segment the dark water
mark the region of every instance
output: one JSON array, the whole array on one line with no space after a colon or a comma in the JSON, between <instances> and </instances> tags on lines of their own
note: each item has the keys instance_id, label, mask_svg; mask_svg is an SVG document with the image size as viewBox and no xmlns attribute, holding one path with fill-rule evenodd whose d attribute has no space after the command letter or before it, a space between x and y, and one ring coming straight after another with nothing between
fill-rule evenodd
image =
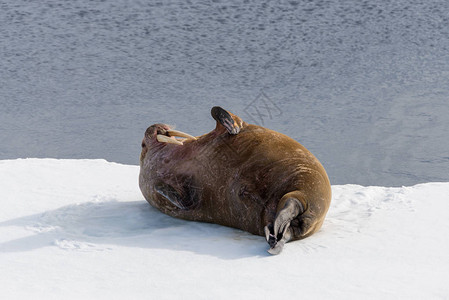
<instances>
[{"instance_id":1,"label":"dark water","mask_svg":"<svg viewBox=\"0 0 449 300\"><path fill-rule=\"evenodd\" d=\"M289 1L280 3L264 1L196 1L189 2L153 1L8 1L0 1L0 159L25 157L98 158L129 164L138 164L141 138L147 126L159 122L177 125L178 129L197 135L213 129L214 123L209 114L211 106L219 105L249 120L287 134L304 144L321 160L334 184L350 183L391 186L449 180L449 1Z\"/></svg>"}]
</instances>

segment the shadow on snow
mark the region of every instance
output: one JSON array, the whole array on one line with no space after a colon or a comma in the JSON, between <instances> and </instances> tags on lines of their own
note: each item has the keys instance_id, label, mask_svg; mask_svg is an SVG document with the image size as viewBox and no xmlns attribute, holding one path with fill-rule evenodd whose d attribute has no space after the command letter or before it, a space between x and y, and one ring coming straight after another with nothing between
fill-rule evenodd
<instances>
[{"instance_id":1,"label":"shadow on snow","mask_svg":"<svg viewBox=\"0 0 449 300\"><path fill-rule=\"evenodd\" d=\"M106 202L90 202L66 206L39 214L9 220L0 223L0 227L15 226L24 227L34 234L29 236L5 242L0 243L0 252L30 251L36 249L49 246L57 246L64 250L87 251L95 251L110 250L117 246L166 249L177 251L189 251L195 253L214 256L225 259L235 259L252 256L267 256L266 250L268 246L263 237L252 235L242 231L213 224L186 221L173 218L163 214L144 201L122 202L114 201Z\"/></svg>"}]
</instances>

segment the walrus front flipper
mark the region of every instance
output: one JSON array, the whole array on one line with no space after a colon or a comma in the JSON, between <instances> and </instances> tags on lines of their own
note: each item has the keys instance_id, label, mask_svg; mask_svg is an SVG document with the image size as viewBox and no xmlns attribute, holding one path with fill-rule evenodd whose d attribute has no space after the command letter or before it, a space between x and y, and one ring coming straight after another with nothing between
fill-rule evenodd
<instances>
[{"instance_id":1,"label":"walrus front flipper","mask_svg":"<svg viewBox=\"0 0 449 300\"><path fill-rule=\"evenodd\" d=\"M293 193L287 193L281 200L279 204L280 209L277 213L274 222L274 224L270 224L264 228L267 241L270 246L269 253L274 255L279 254L282 250L285 244L291 239L292 235L290 228L290 222L300 214L304 213L304 207L300 200L295 197L293 197Z\"/></svg>"},{"instance_id":2,"label":"walrus front flipper","mask_svg":"<svg viewBox=\"0 0 449 300\"><path fill-rule=\"evenodd\" d=\"M234 135L239 133L241 128L239 127L231 115L231 114L222 108L218 106L216 106L211 109L211 114L214 119L224 127L225 127L229 134L230 134Z\"/></svg>"},{"instance_id":3,"label":"walrus front flipper","mask_svg":"<svg viewBox=\"0 0 449 300\"><path fill-rule=\"evenodd\" d=\"M156 192L162 196L174 205L180 209L185 210L191 209L191 208L195 207L197 203L196 199L197 198L190 194L192 193L185 193L185 195L182 195L175 190L172 186L165 184L159 184L155 186L155 188Z\"/></svg>"}]
</instances>

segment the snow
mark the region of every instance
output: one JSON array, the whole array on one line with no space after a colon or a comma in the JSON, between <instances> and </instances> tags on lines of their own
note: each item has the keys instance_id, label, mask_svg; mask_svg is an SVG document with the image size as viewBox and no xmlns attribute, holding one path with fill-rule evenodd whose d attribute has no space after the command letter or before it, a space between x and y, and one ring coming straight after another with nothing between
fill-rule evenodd
<instances>
[{"instance_id":1,"label":"snow","mask_svg":"<svg viewBox=\"0 0 449 300\"><path fill-rule=\"evenodd\" d=\"M270 256L266 251L268 247L264 238L237 230L216 225L178 220L165 215L150 206L144 199L138 187L138 167L97 160L17 159L13 160L0 160L0 263L0 279L2 299L125 299L151 298L164 299L221 299L238 298L257 299L301 297L307 299L431 299L448 297L449 254L449 222L447 218L449 183L428 183L407 187L394 188L352 185L334 185L332 204L322 230L305 240L288 243L280 256Z\"/></svg>"}]
</instances>

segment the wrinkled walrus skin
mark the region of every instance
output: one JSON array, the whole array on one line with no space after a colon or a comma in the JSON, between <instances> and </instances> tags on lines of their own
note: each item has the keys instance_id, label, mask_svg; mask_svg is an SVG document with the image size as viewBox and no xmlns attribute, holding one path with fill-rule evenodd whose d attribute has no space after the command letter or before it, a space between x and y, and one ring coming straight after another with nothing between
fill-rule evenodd
<instances>
[{"instance_id":1,"label":"wrinkled walrus skin","mask_svg":"<svg viewBox=\"0 0 449 300\"><path fill-rule=\"evenodd\" d=\"M170 126L163 124L154 124L146 130L142 145L139 182L140 188L146 200L165 214L181 219L214 223L239 229L258 235L265 236L271 248L268 252L278 255L286 242L305 238L317 231L322 225L331 201L331 187L327 174L320 162L302 145L285 135L259 126L248 124L236 116L219 107L213 107L211 114L217 122L216 128L207 134L195 138L181 132L171 130ZM175 136L188 137L183 140L177 140Z\"/></svg>"}]
</instances>

